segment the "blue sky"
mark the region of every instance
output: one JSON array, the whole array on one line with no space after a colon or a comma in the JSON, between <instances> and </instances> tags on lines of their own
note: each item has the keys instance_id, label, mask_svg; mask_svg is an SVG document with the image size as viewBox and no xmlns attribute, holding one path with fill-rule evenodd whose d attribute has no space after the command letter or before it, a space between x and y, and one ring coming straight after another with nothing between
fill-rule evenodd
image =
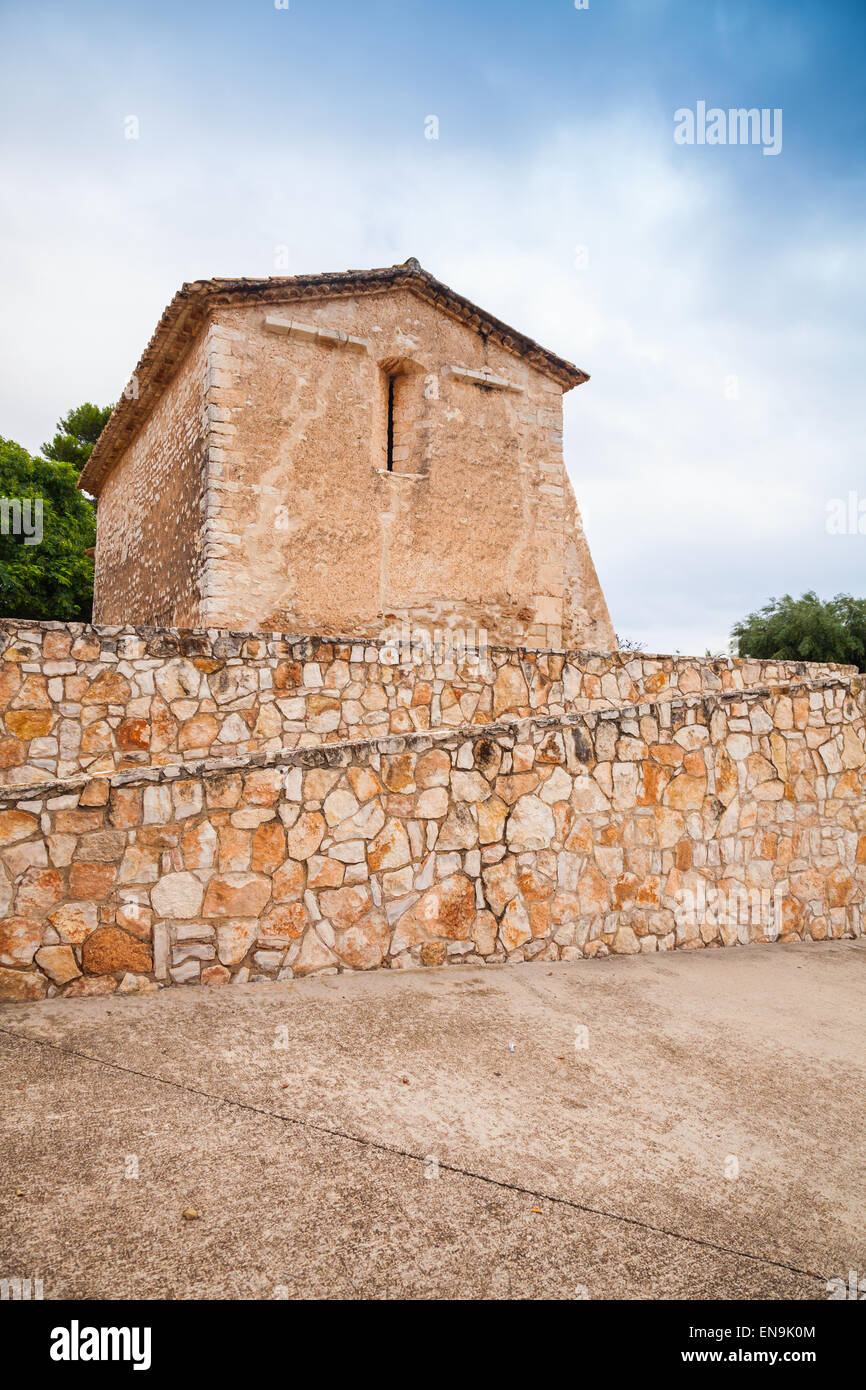
<instances>
[{"instance_id":1,"label":"blue sky","mask_svg":"<svg viewBox=\"0 0 866 1390\"><path fill-rule=\"evenodd\" d=\"M735 618L784 591L866 592L866 535L828 535L827 502L853 491L864 501L864 204L866 6L859 3L713 3L709 0L570 0L354 0L294 0L282 11L269 0L130 4L5 4L0 12L0 151L4 205L0 236L3 318L0 433L36 450L71 404L116 399L166 303L182 281L214 275L277 273L276 248L286 246L289 273L389 264L415 254L431 272L589 371L593 379L566 398L566 457L617 631L653 650L720 650ZM674 111L701 102L720 107L782 108L783 144L776 158L753 146L679 146L673 141ZM429 115L439 119L439 140L424 139ZM124 121L138 118L139 139L124 138Z\"/></svg>"}]
</instances>

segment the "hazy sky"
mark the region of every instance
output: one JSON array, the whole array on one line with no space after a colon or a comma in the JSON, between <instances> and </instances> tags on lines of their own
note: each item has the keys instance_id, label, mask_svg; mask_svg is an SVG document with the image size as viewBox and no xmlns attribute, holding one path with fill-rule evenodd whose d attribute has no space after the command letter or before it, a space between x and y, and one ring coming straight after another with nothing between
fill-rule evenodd
<instances>
[{"instance_id":1,"label":"hazy sky","mask_svg":"<svg viewBox=\"0 0 866 1390\"><path fill-rule=\"evenodd\" d=\"M617 632L658 651L723 649L735 618L783 591L866 592L866 534L827 534L827 502L853 492L866 502L864 455L864 211L866 3L837 0L591 0L583 11L570 0L313 0L213 0L209 3L0 2L0 154L2 158L0 432L36 452L69 406L117 399L168 300L185 279L385 266L415 255L432 273L592 374L566 401L566 458ZM675 144L674 111L708 106L782 109L782 152L766 157L760 146ZM429 116L439 118L439 140L424 138ZM288 272L274 258L287 246Z\"/></svg>"}]
</instances>

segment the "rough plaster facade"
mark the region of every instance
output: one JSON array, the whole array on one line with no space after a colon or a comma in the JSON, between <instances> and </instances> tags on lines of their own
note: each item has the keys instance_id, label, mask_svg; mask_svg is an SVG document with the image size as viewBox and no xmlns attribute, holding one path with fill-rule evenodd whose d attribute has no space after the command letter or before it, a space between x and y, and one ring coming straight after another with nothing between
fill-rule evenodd
<instances>
[{"instance_id":1,"label":"rough plaster facade","mask_svg":"<svg viewBox=\"0 0 866 1390\"><path fill-rule=\"evenodd\" d=\"M562 395L587 375L500 323L410 263L387 270L288 280L200 282L182 289L165 316L84 472L80 485L99 494L94 620L374 637L395 620L488 632L490 641L514 647L613 649L615 638L562 456Z\"/></svg>"},{"instance_id":2,"label":"rough plaster facade","mask_svg":"<svg viewBox=\"0 0 866 1390\"><path fill-rule=\"evenodd\" d=\"M429 734L407 734L188 767L153 768L0 792L0 998L127 993L189 983L219 984L346 970L542 960L862 935L866 870L866 760L863 687L857 677L835 677L743 693L685 696L668 702Z\"/></svg>"}]
</instances>

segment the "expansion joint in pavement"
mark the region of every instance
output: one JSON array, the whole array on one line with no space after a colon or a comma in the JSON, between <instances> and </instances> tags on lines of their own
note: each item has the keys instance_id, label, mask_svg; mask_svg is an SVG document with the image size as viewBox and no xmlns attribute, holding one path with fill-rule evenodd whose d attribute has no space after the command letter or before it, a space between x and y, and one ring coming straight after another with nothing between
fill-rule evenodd
<instances>
[{"instance_id":1,"label":"expansion joint in pavement","mask_svg":"<svg viewBox=\"0 0 866 1390\"><path fill-rule=\"evenodd\" d=\"M0 1033L19 1042L51 1049L63 1055L156 1083L219 1104L294 1126L423 1165L427 1162L425 1156L386 1142L354 1134L336 1127L276 1111L234 1098L221 1095L178 1081L102 1058L43 1039L34 1038L0 1026ZM540 1201L637 1228L656 1234L825 1282L825 1275L783 1261L654 1224L644 1220L579 1202L574 1199L542 1191L454 1164L439 1159L438 1170Z\"/></svg>"}]
</instances>

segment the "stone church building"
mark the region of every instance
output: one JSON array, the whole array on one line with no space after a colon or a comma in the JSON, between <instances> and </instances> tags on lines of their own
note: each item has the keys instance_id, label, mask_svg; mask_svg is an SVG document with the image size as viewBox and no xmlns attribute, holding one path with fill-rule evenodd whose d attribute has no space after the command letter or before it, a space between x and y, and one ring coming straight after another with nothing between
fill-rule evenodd
<instances>
[{"instance_id":1,"label":"stone church building","mask_svg":"<svg viewBox=\"0 0 866 1390\"><path fill-rule=\"evenodd\" d=\"M94 622L189 628L222 628L374 637L395 622L486 630L490 642L508 646L612 650L617 643L562 457L562 396L588 375L449 289L411 260L390 268L285 278L217 279L185 284L171 302L81 476L80 486L98 497Z\"/></svg>"}]
</instances>

